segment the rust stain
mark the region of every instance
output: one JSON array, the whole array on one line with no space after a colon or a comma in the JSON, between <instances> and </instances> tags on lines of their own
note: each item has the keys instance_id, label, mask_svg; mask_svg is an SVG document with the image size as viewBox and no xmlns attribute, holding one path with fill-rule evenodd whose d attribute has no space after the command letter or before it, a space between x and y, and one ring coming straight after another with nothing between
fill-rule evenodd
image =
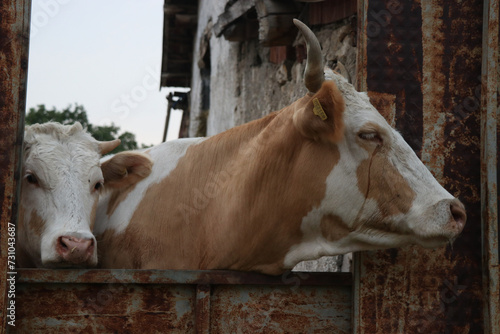
<instances>
[{"instance_id":1,"label":"rust stain","mask_svg":"<svg viewBox=\"0 0 500 334\"><path fill-rule=\"evenodd\" d=\"M157 333L170 332L174 330L180 333L194 333L194 321L192 311L194 307L194 291L190 286L168 285L140 285L106 284L85 285L69 284L38 285L34 287L27 285L19 285L18 294L18 320L14 332L25 333L53 333L58 332L89 333L115 333L119 332L136 333L153 332Z\"/></svg>"},{"instance_id":2,"label":"rust stain","mask_svg":"<svg viewBox=\"0 0 500 334\"><path fill-rule=\"evenodd\" d=\"M350 308L351 298L349 289L341 290L324 287L315 289L308 287L302 287L298 290L294 290L288 287L268 287L252 286L244 287L218 286L213 290L211 314L211 319L218 319L210 325L212 332L219 333L223 332L262 333L305 333L309 332L334 333L351 333L350 314Z\"/></svg>"},{"instance_id":3,"label":"rust stain","mask_svg":"<svg viewBox=\"0 0 500 334\"><path fill-rule=\"evenodd\" d=\"M423 139L421 156L422 160L431 171L438 181L442 183L443 179L444 159L443 151L444 130L446 119L445 107L444 103L436 103L436 101L444 101L445 89L447 81L446 72L443 67L443 59L445 56L445 47L444 43L445 35L443 17L444 19L444 4L432 1L425 4L422 10L422 45L423 55L422 74L423 80L422 89L423 103L422 107L423 119Z\"/></svg>"},{"instance_id":4,"label":"rust stain","mask_svg":"<svg viewBox=\"0 0 500 334\"><path fill-rule=\"evenodd\" d=\"M196 308L195 312L196 326L196 331L198 334L205 333L210 333L210 316L211 286L204 284L202 285L197 285L196 290Z\"/></svg>"},{"instance_id":5,"label":"rust stain","mask_svg":"<svg viewBox=\"0 0 500 334\"><path fill-rule=\"evenodd\" d=\"M436 2L413 1L401 3L401 10L391 10L392 0L363 2L367 5L367 29L377 24L382 29L368 39L366 47L366 76L367 88L375 105L387 119L395 107L394 120L395 127L422 158L444 187L464 202L467 209L468 221L464 231L453 245L432 251L417 247L375 252L365 252L360 255L357 315L356 324L359 333L409 333L482 332L483 316L482 310L480 202L479 108L477 89L480 91L481 53L482 4L479 0L458 4L452 1Z\"/></svg>"}]
</instances>

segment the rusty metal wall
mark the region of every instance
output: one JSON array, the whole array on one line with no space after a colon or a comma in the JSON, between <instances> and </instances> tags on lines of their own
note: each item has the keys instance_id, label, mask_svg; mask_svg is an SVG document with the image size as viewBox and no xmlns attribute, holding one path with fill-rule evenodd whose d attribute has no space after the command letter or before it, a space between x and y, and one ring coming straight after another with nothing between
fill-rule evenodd
<instances>
[{"instance_id":1,"label":"rusty metal wall","mask_svg":"<svg viewBox=\"0 0 500 334\"><path fill-rule=\"evenodd\" d=\"M18 184L23 136L28 56L30 11L32 2L28 0L23 1L7 0L0 2L0 197L2 201L0 211L0 271L1 275L0 284L0 333L4 333L6 325L6 316L11 312L7 310L7 291L10 291L11 286L7 284L7 272L12 271L8 269L9 261L14 259L9 256L8 228L10 223L15 225L17 213Z\"/></svg>"},{"instance_id":2,"label":"rusty metal wall","mask_svg":"<svg viewBox=\"0 0 500 334\"><path fill-rule=\"evenodd\" d=\"M352 277L350 273L287 273L281 276L269 276L253 273L222 271L119 270L54 270L20 269L17 288L18 320L15 327L9 327L8 333L175 333L351 333Z\"/></svg>"},{"instance_id":3,"label":"rusty metal wall","mask_svg":"<svg viewBox=\"0 0 500 334\"><path fill-rule=\"evenodd\" d=\"M481 70L483 15L483 2L478 0L454 1L435 1L359 0L358 88L366 90L383 115L397 128L443 186L463 201L467 209L468 221L462 234L453 245L434 250L426 250L416 246L403 249L360 253L355 256L355 285L354 330L358 333L483 333L483 282L481 260L481 161L480 157L481 137Z\"/></svg>"}]
</instances>

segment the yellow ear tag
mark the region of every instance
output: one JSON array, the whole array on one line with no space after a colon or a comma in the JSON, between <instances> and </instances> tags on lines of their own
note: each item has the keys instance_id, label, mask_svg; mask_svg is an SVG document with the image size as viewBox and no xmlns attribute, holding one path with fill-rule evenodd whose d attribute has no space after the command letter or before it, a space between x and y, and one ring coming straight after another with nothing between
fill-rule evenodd
<instances>
[{"instance_id":1,"label":"yellow ear tag","mask_svg":"<svg viewBox=\"0 0 500 334\"><path fill-rule=\"evenodd\" d=\"M318 99L314 97L313 102L313 110L314 114L321 118L323 121L327 119L328 118L321 105Z\"/></svg>"}]
</instances>

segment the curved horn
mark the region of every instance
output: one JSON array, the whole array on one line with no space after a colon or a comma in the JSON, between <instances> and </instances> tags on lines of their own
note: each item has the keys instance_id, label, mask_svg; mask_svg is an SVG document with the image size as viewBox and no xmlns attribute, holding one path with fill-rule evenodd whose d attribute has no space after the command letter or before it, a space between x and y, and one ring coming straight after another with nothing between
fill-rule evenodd
<instances>
[{"instance_id":1,"label":"curved horn","mask_svg":"<svg viewBox=\"0 0 500 334\"><path fill-rule=\"evenodd\" d=\"M120 139L114 139L116 140L108 141L102 141L98 142L98 147L101 154L102 155L104 155L110 152L114 149L119 145L120 145L121 141Z\"/></svg>"},{"instance_id":2,"label":"curved horn","mask_svg":"<svg viewBox=\"0 0 500 334\"><path fill-rule=\"evenodd\" d=\"M351 83L351 79L349 74L343 63L339 61L337 61L337 64L335 68L334 67L334 71L336 71L342 75L349 83Z\"/></svg>"},{"instance_id":3,"label":"curved horn","mask_svg":"<svg viewBox=\"0 0 500 334\"><path fill-rule=\"evenodd\" d=\"M306 41L307 49L307 62L305 71L304 76L304 80L306 88L312 93L319 91L324 80L324 71L323 58L321 52L321 48L318 40L312 31L302 22L296 19L292 19L294 23L302 33Z\"/></svg>"}]
</instances>

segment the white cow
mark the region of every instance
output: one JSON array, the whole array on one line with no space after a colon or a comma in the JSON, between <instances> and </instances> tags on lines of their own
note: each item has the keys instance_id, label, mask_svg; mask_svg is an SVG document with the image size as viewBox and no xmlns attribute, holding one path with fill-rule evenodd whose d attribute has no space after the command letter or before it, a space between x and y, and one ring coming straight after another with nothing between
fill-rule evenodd
<instances>
[{"instance_id":1,"label":"white cow","mask_svg":"<svg viewBox=\"0 0 500 334\"><path fill-rule=\"evenodd\" d=\"M119 190L122 185L120 181L126 174L131 179L137 180L150 174L151 162L147 156L137 152L129 152L116 155L105 164L111 168L101 168L99 158L119 145L119 140L108 142L98 142L77 123L71 126L57 123L27 126L25 132L21 193L17 234L17 266L22 267L54 267L95 266L97 262L96 241L91 231L94 224L98 200L104 184L110 189Z\"/></svg>"}]
</instances>

